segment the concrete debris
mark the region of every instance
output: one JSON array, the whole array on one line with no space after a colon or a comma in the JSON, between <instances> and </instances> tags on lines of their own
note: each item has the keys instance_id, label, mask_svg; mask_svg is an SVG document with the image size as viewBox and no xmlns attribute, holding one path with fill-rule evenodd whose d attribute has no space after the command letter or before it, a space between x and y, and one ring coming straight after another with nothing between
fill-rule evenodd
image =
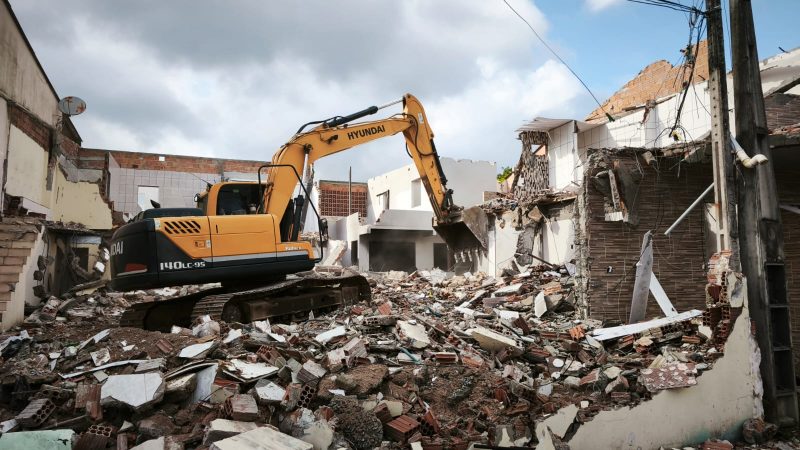
<instances>
[{"instance_id":1,"label":"concrete debris","mask_svg":"<svg viewBox=\"0 0 800 450\"><path fill-rule=\"evenodd\" d=\"M200 358L217 344L213 341L203 343L190 345L182 349L178 356L182 358Z\"/></svg>"},{"instance_id":2,"label":"concrete debris","mask_svg":"<svg viewBox=\"0 0 800 450\"><path fill-rule=\"evenodd\" d=\"M101 403L108 404L115 402L119 402L137 409L149 404L157 402L163 397L165 388L162 374L156 372L151 373L124 375L110 375L101 388Z\"/></svg>"},{"instance_id":3,"label":"concrete debris","mask_svg":"<svg viewBox=\"0 0 800 450\"><path fill-rule=\"evenodd\" d=\"M263 379L257 382L254 388L254 394L257 401L261 404L267 405L272 404L279 404L283 399L287 391L282 387L274 382Z\"/></svg>"},{"instance_id":4,"label":"concrete debris","mask_svg":"<svg viewBox=\"0 0 800 450\"><path fill-rule=\"evenodd\" d=\"M259 427L260 425L250 422L246 422L223 419L213 419L210 423L205 433L203 441L203 445L209 445L214 442L246 432L251 431Z\"/></svg>"},{"instance_id":5,"label":"concrete debris","mask_svg":"<svg viewBox=\"0 0 800 450\"><path fill-rule=\"evenodd\" d=\"M430 345L430 339L427 333L427 331L424 325L416 323L412 323L411 321L398 321L397 326L400 337L409 346L415 349L422 349Z\"/></svg>"},{"instance_id":6,"label":"concrete debris","mask_svg":"<svg viewBox=\"0 0 800 450\"><path fill-rule=\"evenodd\" d=\"M264 426L212 443L210 447L211 450L240 450L244 449L261 450L313 450L313 445L285 434L269 426Z\"/></svg>"},{"instance_id":7,"label":"concrete debris","mask_svg":"<svg viewBox=\"0 0 800 450\"><path fill-rule=\"evenodd\" d=\"M651 400L661 390L695 385L723 353L735 309L729 305L713 314L691 311L668 318L622 326L582 317L575 302L575 269L545 265L516 266L497 279L478 273L453 274L435 270L406 273L368 274L373 298L332 311L303 314L303 322L281 323L278 318L250 323L227 323L204 316L193 324L179 324L173 333L119 327L120 313L131 304L198 292L202 287L116 293L97 289L67 310L76 311L91 303L86 317L69 318L59 309L51 322L25 323L25 330L11 330L0 338L3 395L0 399L0 449L8 438L25 439L30 429L50 427L81 430L82 447L103 441L105 447L151 449L281 449L468 448L473 444L529 448L533 445L562 449L574 429L604 411L626 408ZM770 427L754 422L743 425L742 434L756 441L768 439ZM90 425L110 436L87 434ZM28 442L20 448L47 448Z\"/></svg>"},{"instance_id":8,"label":"concrete debris","mask_svg":"<svg viewBox=\"0 0 800 450\"><path fill-rule=\"evenodd\" d=\"M257 362L250 362L238 359L234 359L222 364L225 373L238 379L241 381L250 381L270 376L276 374L280 370L276 367Z\"/></svg>"},{"instance_id":9,"label":"concrete debris","mask_svg":"<svg viewBox=\"0 0 800 450\"><path fill-rule=\"evenodd\" d=\"M68 430L52 430L5 433L0 437L0 448L7 449L68 450L72 450L75 436L75 431Z\"/></svg>"}]
</instances>

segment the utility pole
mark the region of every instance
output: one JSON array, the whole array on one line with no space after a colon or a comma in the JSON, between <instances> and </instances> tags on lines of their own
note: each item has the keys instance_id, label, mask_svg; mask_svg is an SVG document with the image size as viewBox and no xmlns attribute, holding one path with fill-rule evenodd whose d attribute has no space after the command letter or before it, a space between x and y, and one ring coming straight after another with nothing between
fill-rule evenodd
<instances>
[{"instance_id":1,"label":"utility pole","mask_svg":"<svg viewBox=\"0 0 800 450\"><path fill-rule=\"evenodd\" d=\"M709 87L711 110L711 138L713 167L715 216L718 227L717 242L717 252L731 251L730 264L732 270L740 271L738 248L738 238L736 214L735 176L733 154L730 150L729 141L730 132L726 65L725 58L721 0L706 0L707 39L708 43Z\"/></svg>"},{"instance_id":2,"label":"utility pole","mask_svg":"<svg viewBox=\"0 0 800 450\"><path fill-rule=\"evenodd\" d=\"M761 373L764 391L763 397L766 420L783 427L798 426L798 408L796 396L789 310L781 223L764 106L751 4L750 0L730 0L735 112L736 140L750 157L761 154L767 158L767 162L751 168L740 167L737 176L739 242L742 271L747 279L749 312L756 326L756 336L761 352Z\"/></svg>"}]
</instances>

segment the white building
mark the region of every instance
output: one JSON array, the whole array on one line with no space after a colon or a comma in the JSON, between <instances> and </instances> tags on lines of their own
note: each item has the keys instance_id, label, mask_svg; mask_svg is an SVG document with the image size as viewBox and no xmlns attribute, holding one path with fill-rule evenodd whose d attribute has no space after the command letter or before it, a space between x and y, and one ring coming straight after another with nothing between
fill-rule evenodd
<instances>
[{"instance_id":1,"label":"white building","mask_svg":"<svg viewBox=\"0 0 800 450\"><path fill-rule=\"evenodd\" d=\"M356 265L362 270L423 270L438 267L444 269L452 268L452 259L444 242L432 229L433 209L414 165L410 164L368 180L368 196L367 215L362 226L355 214L329 225L330 239L346 242L345 249L329 249L340 253L342 265ZM441 158L442 168L447 179L447 187L453 190L453 200L458 206L468 207L483 204L486 192L497 192L496 165L492 162Z\"/></svg>"}]
</instances>

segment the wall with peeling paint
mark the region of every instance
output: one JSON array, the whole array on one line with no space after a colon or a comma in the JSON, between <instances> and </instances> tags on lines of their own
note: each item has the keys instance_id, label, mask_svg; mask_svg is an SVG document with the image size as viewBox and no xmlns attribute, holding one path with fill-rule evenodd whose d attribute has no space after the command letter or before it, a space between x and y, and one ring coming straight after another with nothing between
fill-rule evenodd
<instances>
[{"instance_id":1,"label":"wall with peeling paint","mask_svg":"<svg viewBox=\"0 0 800 450\"><path fill-rule=\"evenodd\" d=\"M89 182L74 182L68 181L61 170L56 170L55 186L53 190L52 213L52 219L57 221L81 223L92 230L108 230L112 228L111 208L103 199L98 184Z\"/></svg>"},{"instance_id":2,"label":"wall with peeling paint","mask_svg":"<svg viewBox=\"0 0 800 450\"><path fill-rule=\"evenodd\" d=\"M725 347L725 355L714 364L711 370L702 373L697 379L697 385L688 388L667 390L655 394L653 398L636 406L601 412L590 421L579 425L576 432L567 442L571 450L607 448L622 449L657 449L661 447L679 447L699 444L711 438L736 439L740 436L741 425L748 419L760 416L763 412L761 394L761 381L759 369L760 353L751 331L749 314L746 307L736 321ZM566 430L564 426L572 423L577 409L573 406L561 409L561 413L537 424L536 434L540 441L538 449L552 448L552 442L545 436L548 426L555 435Z\"/></svg>"}]
</instances>

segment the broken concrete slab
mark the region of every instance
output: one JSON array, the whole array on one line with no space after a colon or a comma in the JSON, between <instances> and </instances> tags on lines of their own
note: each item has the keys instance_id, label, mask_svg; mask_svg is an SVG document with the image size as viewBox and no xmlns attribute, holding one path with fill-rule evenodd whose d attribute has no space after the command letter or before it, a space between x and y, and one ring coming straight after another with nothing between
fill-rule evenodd
<instances>
[{"instance_id":1,"label":"broken concrete slab","mask_svg":"<svg viewBox=\"0 0 800 450\"><path fill-rule=\"evenodd\" d=\"M103 348L89 354L90 355L95 366L99 366L103 365L107 363L111 360L111 356L109 351L107 348Z\"/></svg>"},{"instance_id":2,"label":"broken concrete slab","mask_svg":"<svg viewBox=\"0 0 800 450\"><path fill-rule=\"evenodd\" d=\"M163 358L156 358L154 359L146 360L138 364L133 373L141 373L159 370L160 371L166 367L166 360Z\"/></svg>"},{"instance_id":3,"label":"broken concrete slab","mask_svg":"<svg viewBox=\"0 0 800 450\"><path fill-rule=\"evenodd\" d=\"M137 409L149 404L159 401L163 398L165 388L165 384L161 373L152 373L121 375L110 375L101 389L101 404L111 404L118 402L125 404Z\"/></svg>"},{"instance_id":4,"label":"broken concrete slab","mask_svg":"<svg viewBox=\"0 0 800 450\"><path fill-rule=\"evenodd\" d=\"M508 337L483 327L477 327L467 331L479 344L484 349L491 352L498 352L508 348L515 356L521 354L523 350L517 343L516 341Z\"/></svg>"},{"instance_id":5,"label":"broken concrete slab","mask_svg":"<svg viewBox=\"0 0 800 450\"><path fill-rule=\"evenodd\" d=\"M178 356L182 358L200 358L214 346L215 342L213 341L203 343L190 345L182 349Z\"/></svg>"},{"instance_id":6,"label":"broken concrete slab","mask_svg":"<svg viewBox=\"0 0 800 450\"><path fill-rule=\"evenodd\" d=\"M336 337L340 337L346 335L346 330L344 326L339 326L332 329L318 334L314 339L321 344L325 344Z\"/></svg>"},{"instance_id":7,"label":"broken concrete slab","mask_svg":"<svg viewBox=\"0 0 800 450\"><path fill-rule=\"evenodd\" d=\"M203 445L209 445L220 440L253 430L261 426L252 422L247 422L224 419L216 419L211 421L205 433Z\"/></svg>"},{"instance_id":8,"label":"broken concrete slab","mask_svg":"<svg viewBox=\"0 0 800 450\"><path fill-rule=\"evenodd\" d=\"M576 405L570 403L570 405L561 409L554 415L549 417L536 425L536 435L540 442L545 442L549 440L548 431L560 438L563 438L568 430L575 420L579 409Z\"/></svg>"},{"instance_id":9,"label":"broken concrete slab","mask_svg":"<svg viewBox=\"0 0 800 450\"><path fill-rule=\"evenodd\" d=\"M534 303L534 313L538 319L540 318L548 311L547 302L543 291L535 296Z\"/></svg>"},{"instance_id":10,"label":"broken concrete slab","mask_svg":"<svg viewBox=\"0 0 800 450\"><path fill-rule=\"evenodd\" d=\"M430 345L430 338L424 325L416 323L412 323L411 321L397 321L397 326L400 338L407 342L409 346L415 349L422 349Z\"/></svg>"},{"instance_id":11,"label":"broken concrete slab","mask_svg":"<svg viewBox=\"0 0 800 450\"><path fill-rule=\"evenodd\" d=\"M223 371L227 374L241 381L251 381L270 376L276 374L280 370L276 367L265 364L260 362L254 363L238 359L234 359L223 363Z\"/></svg>"},{"instance_id":12,"label":"broken concrete slab","mask_svg":"<svg viewBox=\"0 0 800 450\"><path fill-rule=\"evenodd\" d=\"M259 450L313 450L313 445L285 434L269 426L265 426L212 443L209 450L242 450L246 449Z\"/></svg>"},{"instance_id":13,"label":"broken concrete slab","mask_svg":"<svg viewBox=\"0 0 800 450\"><path fill-rule=\"evenodd\" d=\"M258 403L267 405L272 404L279 404L283 399L286 392L284 388L271 381L265 379L261 379L255 384L254 391L255 397Z\"/></svg>"},{"instance_id":14,"label":"broken concrete slab","mask_svg":"<svg viewBox=\"0 0 800 450\"><path fill-rule=\"evenodd\" d=\"M75 433L73 430L64 429L60 430L24 431L19 432L5 433L0 437L0 448L12 450L20 449L53 450L72 450L73 442L75 438Z\"/></svg>"},{"instance_id":15,"label":"broken concrete slab","mask_svg":"<svg viewBox=\"0 0 800 450\"><path fill-rule=\"evenodd\" d=\"M516 294L520 291L523 285L522 283L513 284L506 286L502 287L496 290L493 295L496 297L511 295Z\"/></svg>"},{"instance_id":16,"label":"broken concrete slab","mask_svg":"<svg viewBox=\"0 0 800 450\"><path fill-rule=\"evenodd\" d=\"M197 375L194 373L190 373L169 380L166 382L165 397L169 402L179 402L188 399L196 389L197 381Z\"/></svg>"}]
</instances>

